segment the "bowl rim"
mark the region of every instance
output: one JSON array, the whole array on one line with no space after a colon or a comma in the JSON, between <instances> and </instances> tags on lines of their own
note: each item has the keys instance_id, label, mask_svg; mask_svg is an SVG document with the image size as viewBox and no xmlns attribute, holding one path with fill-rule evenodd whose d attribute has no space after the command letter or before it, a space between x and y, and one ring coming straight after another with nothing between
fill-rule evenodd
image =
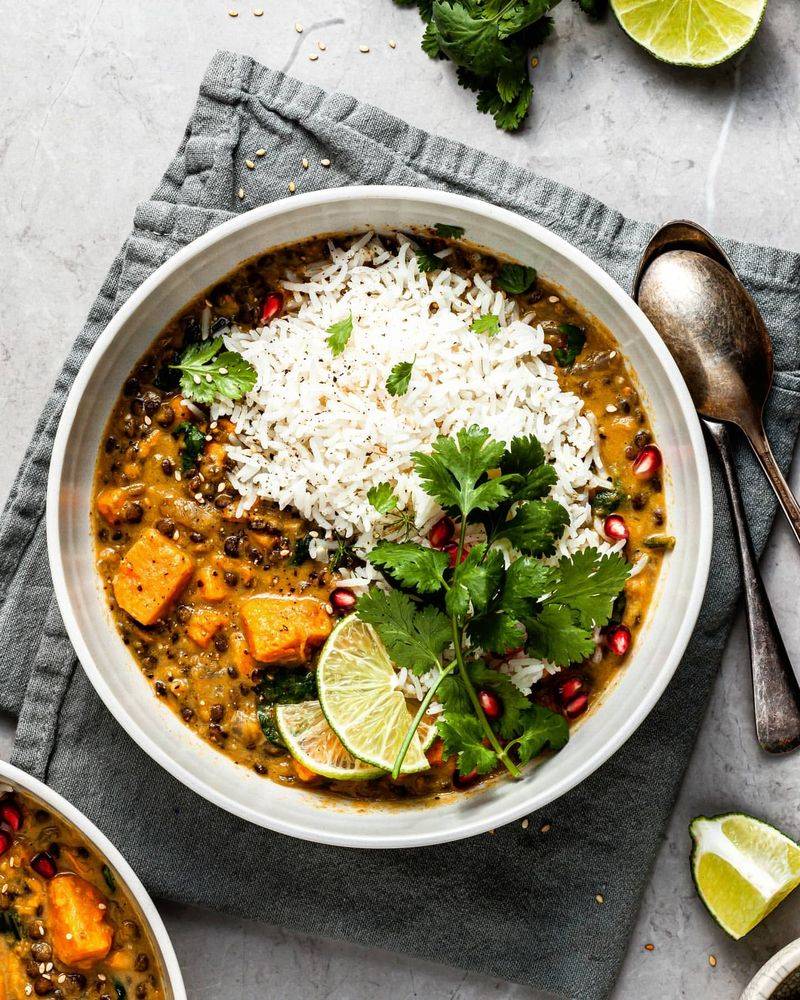
<instances>
[{"instance_id":1,"label":"bowl rim","mask_svg":"<svg viewBox=\"0 0 800 1000\"><path fill-rule=\"evenodd\" d=\"M800 968L800 937L790 942L770 958L758 971L748 984L741 995L740 1000L769 1000L789 976Z\"/></svg>"},{"instance_id":2,"label":"bowl rim","mask_svg":"<svg viewBox=\"0 0 800 1000\"><path fill-rule=\"evenodd\" d=\"M712 491L708 459L700 422L679 369L650 321L617 282L584 253L542 225L516 213L475 198L427 188L393 185L367 185L332 188L284 198L248 211L220 224L175 253L135 290L110 321L85 358L66 399L53 446L47 486L46 509L47 549L56 598L68 636L87 677L117 722L146 753L186 787L225 810L256 825L305 840L336 846L379 849L427 846L468 838L522 818L565 794L600 767L622 746L651 712L676 670L697 620L709 573L713 532ZM698 477L699 515L699 543L686 611L658 673L653 677L649 692L603 745L582 760L581 765L526 805L499 807L490 820L465 817L457 829L425 834L403 833L370 834L328 832L309 822L285 821L266 815L210 787L161 749L129 714L106 683L85 642L69 596L59 533L59 496L67 445L81 399L109 345L147 297L163 282L214 245L239 231L283 214L345 201L423 200L433 208L468 212L517 230L566 258L603 290L644 337L664 371L677 398Z\"/></svg>"},{"instance_id":3,"label":"bowl rim","mask_svg":"<svg viewBox=\"0 0 800 1000\"><path fill-rule=\"evenodd\" d=\"M174 1000L186 1000L186 992L181 972L171 940L161 917L147 891L129 864L105 834L90 820L66 799L41 781L7 761L0 759L0 782L6 780L15 784L36 797L78 829L81 834L110 861L137 902L159 947L168 983L172 990Z\"/></svg>"}]
</instances>

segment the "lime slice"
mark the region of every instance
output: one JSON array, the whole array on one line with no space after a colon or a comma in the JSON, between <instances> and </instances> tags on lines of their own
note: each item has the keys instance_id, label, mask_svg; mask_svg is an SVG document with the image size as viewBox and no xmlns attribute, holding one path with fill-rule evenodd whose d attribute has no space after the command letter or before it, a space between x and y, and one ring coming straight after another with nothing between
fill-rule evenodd
<instances>
[{"instance_id":1,"label":"lime slice","mask_svg":"<svg viewBox=\"0 0 800 1000\"><path fill-rule=\"evenodd\" d=\"M694 842L692 857L692 873L699 894L712 916L728 934L737 940L749 932L800 883L800 847L773 827L748 815L731 813L710 818L698 817L691 822L689 829Z\"/></svg>"},{"instance_id":2,"label":"lime slice","mask_svg":"<svg viewBox=\"0 0 800 1000\"><path fill-rule=\"evenodd\" d=\"M367 765L353 757L344 747L327 722L318 701L311 701L275 706L275 720L280 734L293 757L311 771L328 779L343 780L355 780L379 777L386 773L380 769Z\"/></svg>"},{"instance_id":3,"label":"lime slice","mask_svg":"<svg viewBox=\"0 0 800 1000\"><path fill-rule=\"evenodd\" d=\"M762 20L767 0L611 0L611 6L621 26L631 38L659 59L672 64L705 67L721 63L742 49L754 36Z\"/></svg>"},{"instance_id":4,"label":"lime slice","mask_svg":"<svg viewBox=\"0 0 800 1000\"><path fill-rule=\"evenodd\" d=\"M427 751L436 739L438 735L438 731L436 727L435 717L428 715L424 715L417 730L423 751Z\"/></svg>"},{"instance_id":5,"label":"lime slice","mask_svg":"<svg viewBox=\"0 0 800 1000\"><path fill-rule=\"evenodd\" d=\"M337 625L324 646L317 667L317 684L321 707L330 725L348 751L363 762L390 771L413 718L403 694L396 686L396 672L384 646L373 628L352 614ZM403 775L429 768L419 736L415 733L400 771Z\"/></svg>"}]
</instances>

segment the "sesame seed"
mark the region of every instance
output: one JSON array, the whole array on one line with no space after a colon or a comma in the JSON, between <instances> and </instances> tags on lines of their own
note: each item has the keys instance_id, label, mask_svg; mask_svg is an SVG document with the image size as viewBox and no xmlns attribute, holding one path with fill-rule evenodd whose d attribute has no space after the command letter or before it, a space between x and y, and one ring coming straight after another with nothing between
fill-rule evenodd
<instances>
[{"instance_id":1,"label":"sesame seed","mask_svg":"<svg viewBox=\"0 0 800 1000\"><path fill-rule=\"evenodd\" d=\"M655 950L655 947L653 943L646 943L644 946L645 950L651 952Z\"/></svg>"},{"instance_id":2,"label":"sesame seed","mask_svg":"<svg viewBox=\"0 0 800 1000\"><path fill-rule=\"evenodd\" d=\"M232 18L234 18L238 17L238 11L234 10L228 10L228 16Z\"/></svg>"},{"instance_id":3,"label":"sesame seed","mask_svg":"<svg viewBox=\"0 0 800 1000\"><path fill-rule=\"evenodd\" d=\"M62 973L58 976L57 982L60 984L66 981L66 974Z\"/></svg>"},{"instance_id":4,"label":"sesame seed","mask_svg":"<svg viewBox=\"0 0 800 1000\"><path fill-rule=\"evenodd\" d=\"M145 415L144 420L144 422L146 426L150 426L152 424L152 420L149 416Z\"/></svg>"},{"instance_id":5,"label":"sesame seed","mask_svg":"<svg viewBox=\"0 0 800 1000\"><path fill-rule=\"evenodd\" d=\"M617 353L615 350L610 352L609 357L612 361L617 355Z\"/></svg>"},{"instance_id":6,"label":"sesame seed","mask_svg":"<svg viewBox=\"0 0 800 1000\"><path fill-rule=\"evenodd\" d=\"M107 909L107 908L106 904L102 903L101 902L98 906L99 910L103 911Z\"/></svg>"},{"instance_id":7,"label":"sesame seed","mask_svg":"<svg viewBox=\"0 0 800 1000\"><path fill-rule=\"evenodd\" d=\"M68 932L67 932L65 936L66 941L67 940L71 940L74 938L73 937L72 933ZM43 931L43 928L40 929Z\"/></svg>"},{"instance_id":8,"label":"sesame seed","mask_svg":"<svg viewBox=\"0 0 800 1000\"><path fill-rule=\"evenodd\" d=\"M266 154L266 150L263 148L259 148L256 152L256 156L260 158L261 157L262 157Z\"/></svg>"},{"instance_id":9,"label":"sesame seed","mask_svg":"<svg viewBox=\"0 0 800 1000\"><path fill-rule=\"evenodd\" d=\"M208 373L205 377L206 382L210 384L211 383L213 382L212 376Z\"/></svg>"},{"instance_id":10,"label":"sesame seed","mask_svg":"<svg viewBox=\"0 0 800 1000\"><path fill-rule=\"evenodd\" d=\"M364 54L369 53L370 50L368 46L364 45L360 45L359 47L359 51Z\"/></svg>"},{"instance_id":11,"label":"sesame seed","mask_svg":"<svg viewBox=\"0 0 800 1000\"><path fill-rule=\"evenodd\" d=\"M247 159L245 162L247 168L251 170L255 168L255 164L253 160Z\"/></svg>"},{"instance_id":12,"label":"sesame seed","mask_svg":"<svg viewBox=\"0 0 800 1000\"><path fill-rule=\"evenodd\" d=\"M320 160L321 167L322 166L326 168L331 166L331 162L329 158L324 158Z\"/></svg>"},{"instance_id":13,"label":"sesame seed","mask_svg":"<svg viewBox=\"0 0 800 1000\"><path fill-rule=\"evenodd\" d=\"M259 17L263 16L264 10L263 12L263 8L255 8L252 13L255 17Z\"/></svg>"},{"instance_id":14,"label":"sesame seed","mask_svg":"<svg viewBox=\"0 0 800 1000\"><path fill-rule=\"evenodd\" d=\"M174 477L176 481L180 482L182 478L181 472L180 472L176 470L174 474Z\"/></svg>"},{"instance_id":15,"label":"sesame seed","mask_svg":"<svg viewBox=\"0 0 800 1000\"><path fill-rule=\"evenodd\" d=\"M43 962L38 965L38 970L40 974L44 974L46 970L46 966Z\"/></svg>"},{"instance_id":16,"label":"sesame seed","mask_svg":"<svg viewBox=\"0 0 800 1000\"><path fill-rule=\"evenodd\" d=\"M540 828L540 832L544 834L548 833L551 829L551 824L547 823Z\"/></svg>"},{"instance_id":17,"label":"sesame seed","mask_svg":"<svg viewBox=\"0 0 800 1000\"><path fill-rule=\"evenodd\" d=\"M200 384L201 382L201 378L199 375L195 374L194 376L193 374L193 380L195 384Z\"/></svg>"},{"instance_id":18,"label":"sesame seed","mask_svg":"<svg viewBox=\"0 0 800 1000\"><path fill-rule=\"evenodd\" d=\"M290 181L288 185L288 191L293 194L296 190L296 185L294 181Z\"/></svg>"},{"instance_id":19,"label":"sesame seed","mask_svg":"<svg viewBox=\"0 0 800 1000\"><path fill-rule=\"evenodd\" d=\"M173 540L177 541L180 538L178 530L175 530L172 536Z\"/></svg>"},{"instance_id":20,"label":"sesame seed","mask_svg":"<svg viewBox=\"0 0 800 1000\"><path fill-rule=\"evenodd\" d=\"M240 187L237 193L238 197L240 200L244 199L245 194L244 189Z\"/></svg>"},{"instance_id":21,"label":"sesame seed","mask_svg":"<svg viewBox=\"0 0 800 1000\"><path fill-rule=\"evenodd\" d=\"M322 41L317 41L317 46L319 50L324 52L327 48L326 44Z\"/></svg>"},{"instance_id":22,"label":"sesame seed","mask_svg":"<svg viewBox=\"0 0 800 1000\"><path fill-rule=\"evenodd\" d=\"M391 49L395 49L397 44L395 40L394 39L390 39L388 43L388 44Z\"/></svg>"},{"instance_id":23,"label":"sesame seed","mask_svg":"<svg viewBox=\"0 0 800 1000\"><path fill-rule=\"evenodd\" d=\"M531 66L532 68L536 68L538 66L539 62L538 58L534 56L531 59Z\"/></svg>"},{"instance_id":24,"label":"sesame seed","mask_svg":"<svg viewBox=\"0 0 800 1000\"><path fill-rule=\"evenodd\" d=\"M552 295L548 297L548 301L552 304L556 304L560 301L558 296Z\"/></svg>"},{"instance_id":25,"label":"sesame seed","mask_svg":"<svg viewBox=\"0 0 800 1000\"><path fill-rule=\"evenodd\" d=\"M312 61L316 61L319 59L319 55L316 53L310 53L308 56L308 60L314 62Z\"/></svg>"},{"instance_id":26,"label":"sesame seed","mask_svg":"<svg viewBox=\"0 0 800 1000\"><path fill-rule=\"evenodd\" d=\"M31 996L33 991L33 987L29 984L28 983L25 987L24 991L26 996Z\"/></svg>"},{"instance_id":27,"label":"sesame seed","mask_svg":"<svg viewBox=\"0 0 800 1000\"><path fill-rule=\"evenodd\" d=\"M595 897L595 902L596 900L597 904L601 905L605 902L603 895L599 894L598 893Z\"/></svg>"},{"instance_id":28,"label":"sesame seed","mask_svg":"<svg viewBox=\"0 0 800 1000\"><path fill-rule=\"evenodd\" d=\"M219 370L219 374L224 375L228 374L228 369L222 366Z\"/></svg>"},{"instance_id":29,"label":"sesame seed","mask_svg":"<svg viewBox=\"0 0 800 1000\"><path fill-rule=\"evenodd\" d=\"M612 414L618 411L616 406L612 404L608 404L605 409L607 413Z\"/></svg>"},{"instance_id":30,"label":"sesame seed","mask_svg":"<svg viewBox=\"0 0 800 1000\"><path fill-rule=\"evenodd\" d=\"M202 501L203 497L202 493L199 492L194 494L194 498L198 501Z\"/></svg>"},{"instance_id":31,"label":"sesame seed","mask_svg":"<svg viewBox=\"0 0 800 1000\"><path fill-rule=\"evenodd\" d=\"M211 430L213 430L217 428L218 424L216 420L211 422L209 426Z\"/></svg>"},{"instance_id":32,"label":"sesame seed","mask_svg":"<svg viewBox=\"0 0 800 1000\"><path fill-rule=\"evenodd\" d=\"M523 830L528 829L529 825L529 821L527 818L522 821L521 826Z\"/></svg>"},{"instance_id":33,"label":"sesame seed","mask_svg":"<svg viewBox=\"0 0 800 1000\"><path fill-rule=\"evenodd\" d=\"M310 165L308 159L303 157L302 164L303 169L308 169Z\"/></svg>"},{"instance_id":34,"label":"sesame seed","mask_svg":"<svg viewBox=\"0 0 800 1000\"><path fill-rule=\"evenodd\" d=\"M324 609L328 615L333 615L333 609L331 605L329 604L325 604Z\"/></svg>"},{"instance_id":35,"label":"sesame seed","mask_svg":"<svg viewBox=\"0 0 800 1000\"><path fill-rule=\"evenodd\" d=\"M716 957L712 954L710 954L708 958L708 962L711 967L716 967L717 963L717 961Z\"/></svg>"},{"instance_id":36,"label":"sesame seed","mask_svg":"<svg viewBox=\"0 0 800 1000\"><path fill-rule=\"evenodd\" d=\"M298 33L302 33L303 31L303 27L301 23L300 22L296 22L294 26L295 31Z\"/></svg>"},{"instance_id":37,"label":"sesame seed","mask_svg":"<svg viewBox=\"0 0 800 1000\"><path fill-rule=\"evenodd\" d=\"M221 481L218 485L217 490L218 494L223 492L225 488L225 483Z\"/></svg>"}]
</instances>

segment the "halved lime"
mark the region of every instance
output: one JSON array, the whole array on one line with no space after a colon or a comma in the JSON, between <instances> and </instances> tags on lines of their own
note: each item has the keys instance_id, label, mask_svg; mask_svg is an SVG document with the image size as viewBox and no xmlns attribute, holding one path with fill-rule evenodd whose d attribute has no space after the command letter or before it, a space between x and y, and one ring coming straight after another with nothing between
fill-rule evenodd
<instances>
[{"instance_id":1,"label":"halved lime","mask_svg":"<svg viewBox=\"0 0 800 1000\"><path fill-rule=\"evenodd\" d=\"M728 934L737 940L750 931L800 883L800 847L772 826L744 814L731 813L709 818L697 817L691 823L689 829L694 842L692 857L692 873L699 894L712 916Z\"/></svg>"},{"instance_id":2,"label":"halved lime","mask_svg":"<svg viewBox=\"0 0 800 1000\"><path fill-rule=\"evenodd\" d=\"M413 719L403 694L396 686L396 672L385 648L373 627L351 614L337 625L324 646L317 667L317 681L320 704L329 724L349 752L365 763L387 770L391 770L407 731ZM401 768L402 775L429 768L420 737L415 733Z\"/></svg>"},{"instance_id":3,"label":"halved lime","mask_svg":"<svg viewBox=\"0 0 800 1000\"><path fill-rule=\"evenodd\" d=\"M721 63L742 49L755 35L763 17L768 0L611 0L611 6L620 24L629 36L659 59L672 64L696 67L707 67Z\"/></svg>"},{"instance_id":4,"label":"halved lime","mask_svg":"<svg viewBox=\"0 0 800 1000\"><path fill-rule=\"evenodd\" d=\"M293 704L277 705L275 711L276 726L292 756L311 771L326 778L338 780L355 780L381 777L386 771L365 764L354 757L347 751L329 725L317 700Z\"/></svg>"}]
</instances>

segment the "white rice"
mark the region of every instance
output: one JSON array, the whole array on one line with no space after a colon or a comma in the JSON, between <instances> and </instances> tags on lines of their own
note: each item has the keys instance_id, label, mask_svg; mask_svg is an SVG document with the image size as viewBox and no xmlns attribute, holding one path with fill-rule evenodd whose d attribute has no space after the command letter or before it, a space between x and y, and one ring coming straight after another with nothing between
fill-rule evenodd
<instances>
[{"instance_id":1,"label":"white rice","mask_svg":"<svg viewBox=\"0 0 800 1000\"><path fill-rule=\"evenodd\" d=\"M246 510L260 498L294 509L319 528L319 537L312 541L312 556L325 559L336 538L347 539L361 557L387 532L387 518L374 511L366 492L377 483L389 482L421 534L442 514L435 502L423 492L409 457L414 450L429 450L438 433L449 435L472 424L488 428L493 437L506 441L517 435L536 434L558 475L552 496L566 507L570 521L558 545L557 557L592 545L605 552L620 550L623 543L608 545L594 524L587 491L610 485L600 459L594 422L578 397L560 388L541 326L535 326L501 290L493 289L490 277L476 273L469 279L447 269L426 274L419 271L413 246L403 235L396 253L370 232L347 246L329 243L327 256L286 279L287 309L266 328L246 331L233 327L224 338L226 347L239 352L257 369L257 386L240 403L219 402L212 405L212 419L229 416L237 429L228 453L235 465L229 476ZM529 690L554 665L522 656L503 666L521 690ZM389 396L384 383L395 363L415 359L409 391L400 397ZM328 327L352 314L354 330L343 353L335 359L327 343ZM491 338L470 332L472 320L489 312L500 317L500 332ZM361 588L377 577L370 566L347 572L341 583ZM401 683L410 695L421 697L429 679L407 674Z\"/></svg>"}]
</instances>

